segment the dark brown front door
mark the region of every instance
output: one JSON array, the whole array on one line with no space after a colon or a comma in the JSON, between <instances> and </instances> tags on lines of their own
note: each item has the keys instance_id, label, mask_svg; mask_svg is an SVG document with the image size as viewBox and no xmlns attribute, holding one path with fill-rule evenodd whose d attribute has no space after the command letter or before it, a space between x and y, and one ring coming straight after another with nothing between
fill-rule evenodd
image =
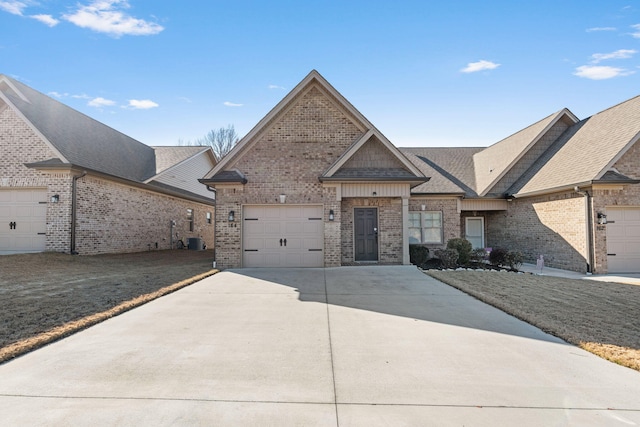
<instances>
[{"instance_id":1,"label":"dark brown front door","mask_svg":"<svg viewBox=\"0 0 640 427\"><path fill-rule=\"evenodd\" d=\"M377 208L355 208L354 232L355 244L355 261L378 261L378 235L377 212Z\"/></svg>"}]
</instances>

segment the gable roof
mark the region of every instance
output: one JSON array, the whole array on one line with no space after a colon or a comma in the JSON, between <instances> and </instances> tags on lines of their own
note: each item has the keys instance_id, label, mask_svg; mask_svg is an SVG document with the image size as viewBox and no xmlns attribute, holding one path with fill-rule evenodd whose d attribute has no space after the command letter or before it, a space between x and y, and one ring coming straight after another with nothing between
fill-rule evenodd
<instances>
[{"instance_id":1,"label":"gable roof","mask_svg":"<svg viewBox=\"0 0 640 427\"><path fill-rule=\"evenodd\" d=\"M409 161L402 153L375 128L371 128L360 138L351 145L323 174L320 178L321 181L346 181L369 180L410 181L416 181L417 184L428 180L417 166ZM383 151L384 159L378 159L378 163L372 161L368 158L366 167L349 167L352 162L364 151L366 146L371 146L377 143L382 147L377 152Z\"/></svg>"},{"instance_id":2,"label":"gable roof","mask_svg":"<svg viewBox=\"0 0 640 427\"><path fill-rule=\"evenodd\" d=\"M578 185L588 185L595 181L612 178L611 174L605 176L611 169L615 163L640 137L640 97L635 97L594 115L575 124L567 130L533 166L509 191L516 196L523 196L558 189L568 188Z\"/></svg>"},{"instance_id":3,"label":"gable roof","mask_svg":"<svg viewBox=\"0 0 640 427\"><path fill-rule=\"evenodd\" d=\"M141 182L156 174L155 155L153 148L133 139L21 83L4 75L0 75L0 97L26 121L60 157L63 162L135 181Z\"/></svg>"},{"instance_id":4,"label":"gable roof","mask_svg":"<svg viewBox=\"0 0 640 427\"><path fill-rule=\"evenodd\" d=\"M234 166L238 159L256 143L259 135L267 129L271 123L287 111L301 95L312 87L317 87L331 99L334 104L353 120L354 125L363 132L363 136L357 139L318 179L323 180L399 180L423 182L427 179L417 167L413 164L392 144L347 100L314 69L290 92L244 137L236 145L200 182L239 182L246 183L246 179L239 171L234 170ZM392 168L370 168L366 172L362 169L352 170L344 167L362 148L373 140L380 142L386 149L391 158L397 161L398 167Z\"/></svg>"},{"instance_id":5,"label":"gable roof","mask_svg":"<svg viewBox=\"0 0 640 427\"><path fill-rule=\"evenodd\" d=\"M202 146L152 146L155 152L156 166L156 173L159 174L172 167L174 167L183 162L199 154L208 150L211 151L210 147Z\"/></svg>"},{"instance_id":6,"label":"gable roof","mask_svg":"<svg viewBox=\"0 0 640 427\"><path fill-rule=\"evenodd\" d=\"M478 195L483 196L487 195L497 182L504 177L511 168L550 130L553 125L566 116L574 123L579 120L568 110L563 109L523 129L474 155L475 188Z\"/></svg>"}]
</instances>

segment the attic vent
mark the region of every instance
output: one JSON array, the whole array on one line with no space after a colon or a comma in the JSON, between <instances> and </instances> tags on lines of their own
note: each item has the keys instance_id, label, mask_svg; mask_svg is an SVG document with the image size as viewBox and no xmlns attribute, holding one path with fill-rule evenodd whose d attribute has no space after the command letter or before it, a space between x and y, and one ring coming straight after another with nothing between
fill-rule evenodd
<instances>
[{"instance_id":1,"label":"attic vent","mask_svg":"<svg viewBox=\"0 0 640 427\"><path fill-rule=\"evenodd\" d=\"M493 168L490 168L489 171L489 173L492 173L493 172Z\"/></svg>"}]
</instances>

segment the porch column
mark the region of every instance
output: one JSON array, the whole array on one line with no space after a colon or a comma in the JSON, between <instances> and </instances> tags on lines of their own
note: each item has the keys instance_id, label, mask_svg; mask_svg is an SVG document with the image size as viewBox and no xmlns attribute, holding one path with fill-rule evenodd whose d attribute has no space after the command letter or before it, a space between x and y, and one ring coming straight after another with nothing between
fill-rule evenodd
<instances>
[{"instance_id":1,"label":"porch column","mask_svg":"<svg viewBox=\"0 0 640 427\"><path fill-rule=\"evenodd\" d=\"M404 265L410 265L409 246L409 231L408 222L409 208L408 197L402 196L402 216L403 240L402 263Z\"/></svg>"}]
</instances>

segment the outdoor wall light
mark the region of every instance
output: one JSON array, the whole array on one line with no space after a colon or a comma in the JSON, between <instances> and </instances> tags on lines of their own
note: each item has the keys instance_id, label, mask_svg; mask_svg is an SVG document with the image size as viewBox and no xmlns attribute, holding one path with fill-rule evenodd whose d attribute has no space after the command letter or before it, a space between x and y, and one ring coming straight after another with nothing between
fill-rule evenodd
<instances>
[{"instance_id":1,"label":"outdoor wall light","mask_svg":"<svg viewBox=\"0 0 640 427\"><path fill-rule=\"evenodd\" d=\"M421 210L424 211L426 210L426 205L424 204L421 205Z\"/></svg>"},{"instance_id":2,"label":"outdoor wall light","mask_svg":"<svg viewBox=\"0 0 640 427\"><path fill-rule=\"evenodd\" d=\"M606 215L602 213L598 213L597 216L597 220L598 224L604 225L607 224L607 217Z\"/></svg>"},{"instance_id":3,"label":"outdoor wall light","mask_svg":"<svg viewBox=\"0 0 640 427\"><path fill-rule=\"evenodd\" d=\"M335 218L334 211L332 208L329 212L329 221L334 221Z\"/></svg>"},{"instance_id":4,"label":"outdoor wall light","mask_svg":"<svg viewBox=\"0 0 640 427\"><path fill-rule=\"evenodd\" d=\"M58 203L60 199L60 196L57 194L54 195L50 197L52 198L50 199L51 203Z\"/></svg>"},{"instance_id":5,"label":"outdoor wall light","mask_svg":"<svg viewBox=\"0 0 640 427\"><path fill-rule=\"evenodd\" d=\"M229 210L228 221L230 222L234 222L235 220L235 213L232 209L230 212Z\"/></svg>"},{"instance_id":6,"label":"outdoor wall light","mask_svg":"<svg viewBox=\"0 0 640 427\"><path fill-rule=\"evenodd\" d=\"M286 195L284 194L280 194L279 198L280 202L281 203L285 203L286 201Z\"/></svg>"}]
</instances>

